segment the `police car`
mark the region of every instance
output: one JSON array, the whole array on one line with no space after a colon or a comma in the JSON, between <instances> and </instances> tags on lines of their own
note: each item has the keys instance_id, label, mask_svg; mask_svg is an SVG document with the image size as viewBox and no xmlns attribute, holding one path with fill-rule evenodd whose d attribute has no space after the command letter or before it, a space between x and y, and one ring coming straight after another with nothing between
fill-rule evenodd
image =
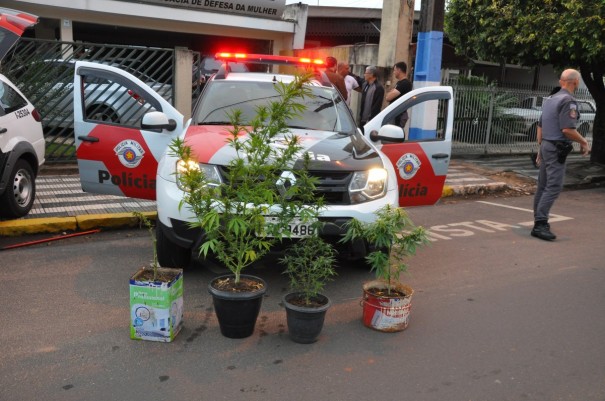
<instances>
[{"instance_id":1,"label":"police car","mask_svg":"<svg viewBox=\"0 0 605 401\"><path fill-rule=\"evenodd\" d=\"M295 76L271 72L234 72L229 70L229 62L258 62L296 66L321 65L321 61L281 56L216 54L225 63L220 71L210 78L188 121L168 102L137 78L119 69L110 66L81 61L76 64L74 79L74 99L75 142L82 186L84 191L156 200L158 213L157 226L157 251L160 264L175 267L184 267L189 263L192 252L200 243L203 234L190 228L188 223L195 219L186 207L179 207L184 194L176 182L177 159L167 148L177 136L185 140L199 159L199 165L206 175L222 180L222 170L233 157L233 150L226 141L230 127L228 114L235 109L241 110L244 117L252 117L257 106L276 99L274 81L291 82ZM432 205L440 199L449 164L453 121L453 96L451 87L427 87L410 92L391 104L363 127L357 127L351 112L334 87L312 82L310 89L314 96L300 100L306 105L306 110L297 118L289 122L290 132L300 137L305 150L314 162L309 173L319 178L318 191L324 195L326 206L322 213L322 220L330 223L321 235L338 237L343 234L344 224L352 218L370 222L375 219L375 211L386 204L401 206ZM129 93L136 93L145 112L138 126L87 119L83 112L86 103L84 87L88 81L94 82L100 79L107 80L127 87ZM410 115L409 126L401 127L393 124L405 109Z\"/></svg>"},{"instance_id":2,"label":"police car","mask_svg":"<svg viewBox=\"0 0 605 401\"><path fill-rule=\"evenodd\" d=\"M40 114L19 89L5 76L0 73L0 217L17 218L26 215L31 209L34 203L36 190L35 179L40 166L44 163L45 145ZM38 17L33 15L5 8L0 8L0 61L6 55L12 46L21 36L26 29L37 23Z\"/></svg>"}]
</instances>

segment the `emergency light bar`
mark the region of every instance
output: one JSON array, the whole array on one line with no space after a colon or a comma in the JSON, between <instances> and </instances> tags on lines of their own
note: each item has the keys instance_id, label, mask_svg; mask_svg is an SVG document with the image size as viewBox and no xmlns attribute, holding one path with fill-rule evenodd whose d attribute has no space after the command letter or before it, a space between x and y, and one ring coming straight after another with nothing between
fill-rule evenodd
<instances>
[{"instance_id":1,"label":"emergency light bar","mask_svg":"<svg viewBox=\"0 0 605 401\"><path fill-rule=\"evenodd\" d=\"M233 53L216 53L215 58L222 61L229 62L252 63L272 64L281 65L307 65L322 66L325 62L321 59L313 59L305 57L284 56L255 54Z\"/></svg>"}]
</instances>

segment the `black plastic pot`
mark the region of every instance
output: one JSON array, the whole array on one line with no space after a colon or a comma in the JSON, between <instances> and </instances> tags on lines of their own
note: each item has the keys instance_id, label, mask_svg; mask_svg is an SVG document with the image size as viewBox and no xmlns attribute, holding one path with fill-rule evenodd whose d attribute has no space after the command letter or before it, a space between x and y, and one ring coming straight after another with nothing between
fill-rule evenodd
<instances>
[{"instance_id":1,"label":"black plastic pot","mask_svg":"<svg viewBox=\"0 0 605 401\"><path fill-rule=\"evenodd\" d=\"M282 298L286 309L287 319L287 324L290 337L294 342L305 344L313 343L317 341L318 337L322 330L324 323L325 314L331 304L329 299L325 295L318 294L317 299L325 305L317 307L302 307L288 302L299 294L297 293L289 293Z\"/></svg>"},{"instance_id":2,"label":"black plastic pot","mask_svg":"<svg viewBox=\"0 0 605 401\"><path fill-rule=\"evenodd\" d=\"M230 275L225 275L216 278L209 283L208 290L213 298L214 309L218 319L221 332L223 336L230 338L245 338L251 336L254 331L255 325L260 309L262 303L262 299L267 287L265 281L258 277L247 275L241 275L241 278L246 278L255 280L262 284L262 288L253 292L235 292L218 290L212 286L218 280L234 276Z\"/></svg>"}]
</instances>

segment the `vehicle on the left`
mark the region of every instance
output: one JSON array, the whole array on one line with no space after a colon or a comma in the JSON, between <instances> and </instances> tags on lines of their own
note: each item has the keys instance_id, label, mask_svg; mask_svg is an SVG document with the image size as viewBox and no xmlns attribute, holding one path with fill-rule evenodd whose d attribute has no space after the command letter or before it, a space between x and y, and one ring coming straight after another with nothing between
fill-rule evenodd
<instances>
[{"instance_id":1,"label":"vehicle on the left","mask_svg":"<svg viewBox=\"0 0 605 401\"><path fill-rule=\"evenodd\" d=\"M26 215L31 209L34 203L36 190L35 180L40 167L44 162L45 144L40 114L18 88L5 76L0 73L0 217L9 218L17 218ZM4 57L21 36L26 29L36 24L38 20L37 16L10 9L0 8L0 61Z\"/></svg>"}]
</instances>

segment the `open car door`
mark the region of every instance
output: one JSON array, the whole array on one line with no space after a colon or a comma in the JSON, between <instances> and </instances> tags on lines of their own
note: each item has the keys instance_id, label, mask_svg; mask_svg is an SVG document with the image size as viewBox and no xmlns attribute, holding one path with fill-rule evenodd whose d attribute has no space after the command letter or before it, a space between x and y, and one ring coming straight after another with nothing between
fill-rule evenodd
<instances>
[{"instance_id":1,"label":"open car door","mask_svg":"<svg viewBox=\"0 0 605 401\"><path fill-rule=\"evenodd\" d=\"M396 176L399 195L399 203L401 207L428 205L433 205L441 198L450 160L453 123L453 91L451 87L443 86L435 86L413 90L389 105L363 127L364 133L388 158ZM409 116L404 128L400 126L401 116L405 111Z\"/></svg>"},{"instance_id":2,"label":"open car door","mask_svg":"<svg viewBox=\"0 0 605 401\"><path fill-rule=\"evenodd\" d=\"M83 191L89 192L155 200L156 196L156 175L159 161L171 141L183 131L183 116L168 102L146 84L132 75L118 68L106 65L82 61L78 61L75 66L74 75L74 128L76 152ZM144 120L150 117L159 117L167 120L162 129L145 129Z\"/></svg>"}]
</instances>

